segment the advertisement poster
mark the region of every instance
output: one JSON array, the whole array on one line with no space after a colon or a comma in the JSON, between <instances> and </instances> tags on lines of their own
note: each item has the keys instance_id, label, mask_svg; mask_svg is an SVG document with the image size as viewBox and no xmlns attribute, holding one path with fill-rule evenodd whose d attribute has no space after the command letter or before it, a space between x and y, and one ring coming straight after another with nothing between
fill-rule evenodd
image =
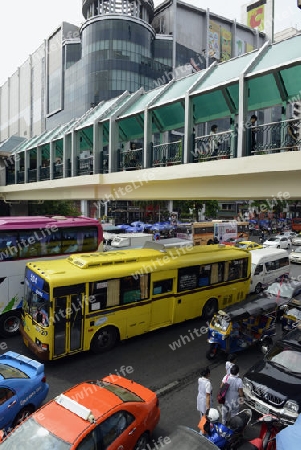
<instances>
[{"instance_id":1,"label":"advertisement poster","mask_svg":"<svg viewBox=\"0 0 301 450\"><path fill-rule=\"evenodd\" d=\"M246 43L246 52L248 53L254 50L254 46L250 44Z\"/></svg>"},{"instance_id":2,"label":"advertisement poster","mask_svg":"<svg viewBox=\"0 0 301 450\"><path fill-rule=\"evenodd\" d=\"M235 52L235 56L240 56L246 52L245 47L245 42L239 39L236 40Z\"/></svg>"},{"instance_id":3,"label":"advertisement poster","mask_svg":"<svg viewBox=\"0 0 301 450\"><path fill-rule=\"evenodd\" d=\"M210 20L209 23L209 33L208 40L209 56L218 60L220 59L220 26L216 23L215 22Z\"/></svg>"},{"instance_id":4,"label":"advertisement poster","mask_svg":"<svg viewBox=\"0 0 301 450\"><path fill-rule=\"evenodd\" d=\"M222 55L221 59L222 61L226 61L231 58L232 37L232 33L229 31L223 28L221 29L222 47Z\"/></svg>"},{"instance_id":5,"label":"advertisement poster","mask_svg":"<svg viewBox=\"0 0 301 450\"><path fill-rule=\"evenodd\" d=\"M252 28L257 29L260 31L263 31L265 27L264 28L264 24L265 6L268 0L260 0L252 4L247 7L247 25Z\"/></svg>"}]
</instances>

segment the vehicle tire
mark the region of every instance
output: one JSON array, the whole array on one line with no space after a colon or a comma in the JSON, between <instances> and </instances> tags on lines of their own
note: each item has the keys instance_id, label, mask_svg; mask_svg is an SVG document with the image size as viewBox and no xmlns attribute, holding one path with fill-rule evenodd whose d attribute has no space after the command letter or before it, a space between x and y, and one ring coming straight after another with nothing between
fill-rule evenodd
<instances>
[{"instance_id":1,"label":"vehicle tire","mask_svg":"<svg viewBox=\"0 0 301 450\"><path fill-rule=\"evenodd\" d=\"M101 329L95 334L91 342L90 346L90 350L95 354L99 354L109 350L115 346L118 336L117 329L111 326L109 326Z\"/></svg>"},{"instance_id":2,"label":"vehicle tire","mask_svg":"<svg viewBox=\"0 0 301 450\"><path fill-rule=\"evenodd\" d=\"M260 344L261 350L263 354L265 354L269 351L273 344L273 342L271 338L269 337L265 337Z\"/></svg>"},{"instance_id":3,"label":"vehicle tire","mask_svg":"<svg viewBox=\"0 0 301 450\"><path fill-rule=\"evenodd\" d=\"M260 294L262 290L262 284L260 283L258 283L255 288L254 292L257 294Z\"/></svg>"},{"instance_id":4,"label":"vehicle tire","mask_svg":"<svg viewBox=\"0 0 301 450\"><path fill-rule=\"evenodd\" d=\"M0 335L3 337L10 337L15 335L18 334L21 317L21 314L19 310L12 310L0 316Z\"/></svg>"},{"instance_id":5,"label":"vehicle tire","mask_svg":"<svg viewBox=\"0 0 301 450\"><path fill-rule=\"evenodd\" d=\"M149 436L147 432L144 432L139 438L134 448L134 450L142 450L146 449L147 446L149 441Z\"/></svg>"},{"instance_id":6,"label":"vehicle tire","mask_svg":"<svg viewBox=\"0 0 301 450\"><path fill-rule=\"evenodd\" d=\"M19 412L16 416L13 422L13 428L15 427L25 420L27 417L33 413L35 409L34 408L32 405L27 405L29 406L26 406L21 410Z\"/></svg>"},{"instance_id":7,"label":"vehicle tire","mask_svg":"<svg viewBox=\"0 0 301 450\"><path fill-rule=\"evenodd\" d=\"M211 361L211 360L215 359L215 358L217 354L218 349L217 345L213 344L210 344L209 350L206 353L206 358Z\"/></svg>"},{"instance_id":8,"label":"vehicle tire","mask_svg":"<svg viewBox=\"0 0 301 450\"><path fill-rule=\"evenodd\" d=\"M206 303L203 308L202 315L203 318L207 320L209 320L217 313L218 307L218 303L216 299L212 298L211 297Z\"/></svg>"}]
</instances>

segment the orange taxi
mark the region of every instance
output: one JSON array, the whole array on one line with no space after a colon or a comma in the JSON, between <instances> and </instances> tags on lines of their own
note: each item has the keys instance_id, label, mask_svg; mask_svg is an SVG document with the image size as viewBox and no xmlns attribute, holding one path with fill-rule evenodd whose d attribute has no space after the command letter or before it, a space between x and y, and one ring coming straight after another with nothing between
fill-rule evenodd
<instances>
[{"instance_id":1,"label":"orange taxi","mask_svg":"<svg viewBox=\"0 0 301 450\"><path fill-rule=\"evenodd\" d=\"M111 375L100 380L83 382L71 388L49 402L34 413L4 439L0 444L1 450L19 448L23 450L42 449L69 450L73 449L82 450L115 450L119 449L128 450L138 450L145 449L150 437L160 418L159 402L155 393L142 385L120 376Z\"/></svg>"}]
</instances>

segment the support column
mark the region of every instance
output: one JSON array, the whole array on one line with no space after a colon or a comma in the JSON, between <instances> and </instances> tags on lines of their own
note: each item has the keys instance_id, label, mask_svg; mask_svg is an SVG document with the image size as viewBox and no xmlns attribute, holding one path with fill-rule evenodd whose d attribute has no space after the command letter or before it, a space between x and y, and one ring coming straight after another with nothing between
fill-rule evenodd
<instances>
[{"instance_id":1,"label":"support column","mask_svg":"<svg viewBox=\"0 0 301 450\"><path fill-rule=\"evenodd\" d=\"M143 162L143 168L147 168L151 167L151 161L150 148L152 140L152 119L153 113L146 108L144 112L144 141Z\"/></svg>"},{"instance_id":2,"label":"support column","mask_svg":"<svg viewBox=\"0 0 301 450\"><path fill-rule=\"evenodd\" d=\"M103 167L101 167L101 159L103 162L103 125L98 122L98 120L96 120L93 125L93 162L94 160L93 167L93 174L98 174L102 171Z\"/></svg>"}]
</instances>

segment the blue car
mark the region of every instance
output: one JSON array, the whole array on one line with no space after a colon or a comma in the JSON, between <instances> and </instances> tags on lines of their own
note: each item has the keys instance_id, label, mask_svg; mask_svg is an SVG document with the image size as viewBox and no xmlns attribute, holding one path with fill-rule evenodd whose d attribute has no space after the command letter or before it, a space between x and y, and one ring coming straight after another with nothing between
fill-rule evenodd
<instances>
[{"instance_id":1,"label":"blue car","mask_svg":"<svg viewBox=\"0 0 301 450\"><path fill-rule=\"evenodd\" d=\"M9 351L0 356L0 430L8 431L17 425L40 406L47 396L49 389L44 372L44 365L25 356L12 351Z\"/></svg>"}]
</instances>

